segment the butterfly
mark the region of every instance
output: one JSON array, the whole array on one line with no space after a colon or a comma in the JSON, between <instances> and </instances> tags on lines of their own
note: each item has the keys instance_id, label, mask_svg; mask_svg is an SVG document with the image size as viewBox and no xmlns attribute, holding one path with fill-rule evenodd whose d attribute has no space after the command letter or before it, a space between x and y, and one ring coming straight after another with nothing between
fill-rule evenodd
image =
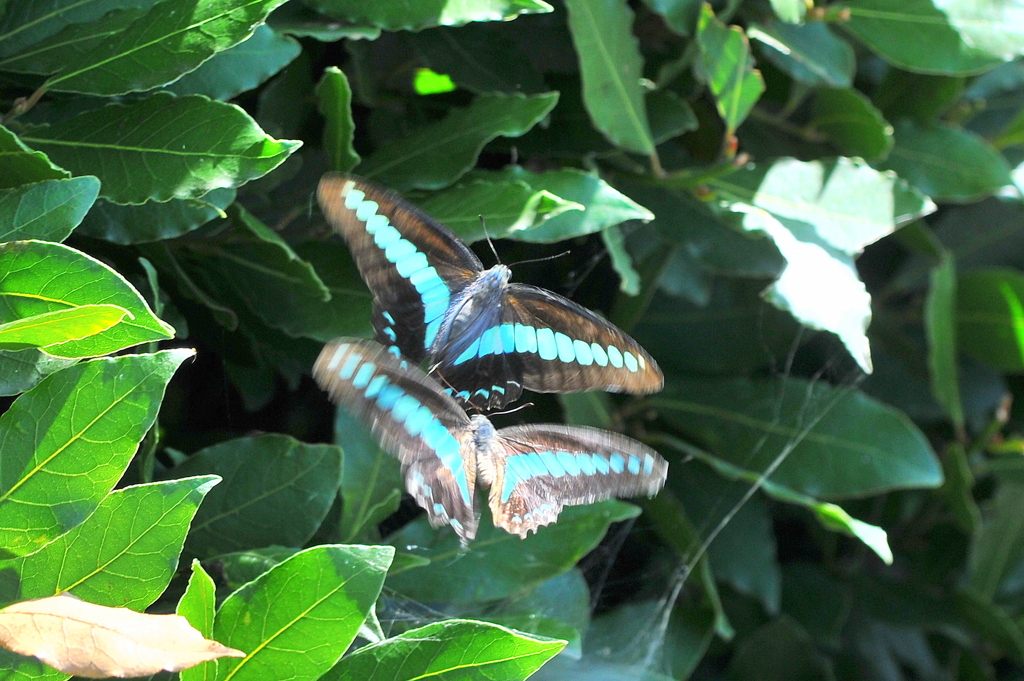
<instances>
[{"instance_id":1,"label":"butterfly","mask_svg":"<svg viewBox=\"0 0 1024 681\"><path fill-rule=\"evenodd\" d=\"M428 358L432 372L459 402L481 409L497 409L518 398L524 388L540 392L574 392L596 390L645 394L660 391L665 379L653 358L629 336L591 311L543 288L510 282L510 269L500 264L485 270L476 255L449 229L392 192L358 177L327 173L318 184L318 200L327 218L347 243L362 276L374 296L372 320L377 340L416 365Z\"/></svg>"},{"instance_id":2,"label":"butterfly","mask_svg":"<svg viewBox=\"0 0 1024 681\"><path fill-rule=\"evenodd\" d=\"M488 501L495 525L523 538L530 532L555 521L564 506L586 504L613 496L655 495L665 482L668 464L655 450L623 435L594 428L544 424L520 425L497 430L484 415L469 416L438 382L375 342L358 339L340 339L326 345L314 365L313 376L335 402L366 422L383 447L401 461L406 488L427 513L432 526L452 525L464 545L475 537L478 525L475 495L477 483L490 488Z\"/></svg>"}]
</instances>

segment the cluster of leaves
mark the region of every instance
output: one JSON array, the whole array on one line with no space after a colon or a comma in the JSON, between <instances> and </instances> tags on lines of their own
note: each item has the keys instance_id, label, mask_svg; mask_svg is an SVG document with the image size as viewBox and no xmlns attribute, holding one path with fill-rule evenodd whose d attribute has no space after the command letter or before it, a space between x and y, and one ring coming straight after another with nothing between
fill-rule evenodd
<instances>
[{"instance_id":1,"label":"cluster of leaves","mask_svg":"<svg viewBox=\"0 0 1024 681\"><path fill-rule=\"evenodd\" d=\"M0 394L8 396L0 424L0 606L69 592L93 604L183 614L200 633L245 654L181 671L181 679L273 678L344 679L465 678L688 678L994 678L1024 659L1023 445L1011 435L1022 417L1006 405L1024 365L1024 208L1015 168L1024 155L1024 9L1012 1L858 0L818 6L803 0L642 0L492 0L381 2L349 0L0 0ZM588 395L536 397L533 408L497 420L565 421L624 430L656 446L672 463L665 491L639 506L617 500L573 509L526 541L493 529L486 518L469 552L403 504L399 467L343 412L334 419L307 374L323 341L369 333L370 298L340 240L330 234L311 196L327 170L353 171L400 190L471 243L491 235L504 262L572 251L542 267L518 265L515 276L572 295L634 334L666 370L665 392L643 399ZM3 652L0 679L67 678L36 659Z\"/></svg>"}]
</instances>

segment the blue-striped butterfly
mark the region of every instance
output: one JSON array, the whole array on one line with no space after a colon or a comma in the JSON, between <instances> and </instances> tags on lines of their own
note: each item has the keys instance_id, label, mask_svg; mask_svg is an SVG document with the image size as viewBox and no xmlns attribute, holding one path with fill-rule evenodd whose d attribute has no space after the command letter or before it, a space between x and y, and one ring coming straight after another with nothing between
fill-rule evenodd
<instances>
[{"instance_id":1,"label":"blue-striped butterfly","mask_svg":"<svg viewBox=\"0 0 1024 681\"><path fill-rule=\"evenodd\" d=\"M356 177L328 173L319 182L318 199L327 218L346 241L362 275L374 296L373 324L377 340L416 364L427 358L432 372L459 402L483 409L499 408L519 397L524 387L539 392L572 392L596 390L645 394L662 389L664 376L649 354L621 330L585 308L542 288L509 282L510 270L501 263L486 271L474 253L446 227L386 189Z\"/></svg>"},{"instance_id":2,"label":"blue-striped butterfly","mask_svg":"<svg viewBox=\"0 0 1024 681\"><path fill-rule=\"evenodd\" d=\"M655 495L665 482L668 464L656 451L626 436L593 428L535 424L496 429L484 415L469 416L439 383L371 340L340 339L325 346L314 365L313 375L334 401L365 421L385 449L401 460L407 488L435 526L451 524L464 544L475 537L478 520L475 505L476 484L490 487L489 504L495 525L524 538L529 532L555 521L564 506L590 503L615 496Z\"/></svg>"}]
</instances>

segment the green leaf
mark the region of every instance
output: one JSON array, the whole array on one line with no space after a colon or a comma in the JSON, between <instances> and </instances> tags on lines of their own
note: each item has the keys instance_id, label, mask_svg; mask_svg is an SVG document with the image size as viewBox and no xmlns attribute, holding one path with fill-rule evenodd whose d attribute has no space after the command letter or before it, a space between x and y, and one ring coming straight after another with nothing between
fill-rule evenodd
<instances>
[{"instance_id":1,"label":"green leaf","mask_svg":"<svg viewBox=\"0 0 1024 681\"><path fill-rule=\"evenodd\" d=\"M344 444L344 471L341 484L343 507L339 536L343 543L379 539L375 528L380 522L397 511L403 494L404 482L399 461L384 451L362 423L340 408L336 412L334 424L335 442Z\"/></svg>"},{"instance_id":2,"label":"green leaf","mask_svg":"<svg viewBox=\"0 0 1024 681\"><path fill-rule=\"evenodd\" d=\"M960 396L959 380L957 373L957 313L957 286L954 259L947 255L933 270L924 309L925 330L928 339L929 351L928 355L932 392L938 402L943 405L957 430L963 430L965 423L964 412Z\"/></svg>"},{"instance_id":3,"label":"green leaf","mask_svg":"<svg viewBox=\"0 0 1024 681\"><path fill-rule=\"evenodd\" d=\"M352 118L351 107L352 95L347 78L341 70L335 67L328 67L316 88L316 95L318 99L318 108L325 121L324 138L323 143L331 159L331 169L337 172L348 172L360 162L360 157L353 147L355 124Z\"/></svg>"},{"instance_id":4,"label":"green leaf","mask_svg":"<svg viewBox=\"0 0 1024 681\"><path fill-rule=\"evenodd\" d=\"M107 13L117 8L129 8L133 7L148 8L159 0L59 0L52 2L33 0L9 3L7 10L0 19L0 56L7 56L23 52L26 47L36 44L57 33L66 26L73 24L87 24L99 20Z\"/></svg>"},{"instance_id":5,"label":"green leaf","mask_svg":"<svg viewBox=\"0 0 1024 681\"><path fill-rule=\"evenodd\" d=\"M57 68L46 72L55 74L43 86L50 90L102 95L118 95L160 87L174 81L214 55L246 40L271 11L286 0L220 0L198 3L193 0L163 0L143 15L134 17L127 26L119 13L108 14L104 19L84 25L72 25L43 44L33 46L32 50L45 50L51 42L59 47L48 51L48 57ZM80 39L80 29L89 33L94 39ZM114 23L115 35L108 34L107 22Z\"/></svg>"},{"instance_id":6,"label":"green leaf","mask_svg":"<svg viewBox=\"0 0 1024 681\"><path fill-rule=\"evenodd\" d=\"M47 353L55 356L74 358L102 355L140 344L173 337L173 328L155 317L138 292L118 273L104 264L83 253L59 244L37 241L19 241L0 245L0 322L6 322L50 312L61 311L85 305L105 304L117 306L127 311L128 316L110 329L84 339L48 347Z\"/></svg>"},{"instance_id":7,"label":"green leaf","mask_svg":"<svg viewBox=\"0 0 1024 681\"><path fill-rule=\"evenodd\" d=\"M704 3L698 25L701 66L729 135L733 133L745 119L766 88L760 72L752 68L749 41L739 27L727 27L716 18L710 5Z\"/></svg>"},{"instance_id":8,"label":"green leaf","mask_svg":"<svg viewBox=\"0 0 1024 681\"><path fill-rule=\"evenodd\" d=\"M323 271L336 277L329 289L310 263L304 260L274 232L242 208L237 206L232 214L231 229L222 230L217 239L208 239L186 242L177 252L188 258L192 273L219 302L239 312L235 301L242 301L249 311L264 323L293 337L310 337L325 342L337 337L364 332L367 327L371 297L355 276L340 277L334 267L322 267ZM344 248L322 244L317 247L321 261L330 265Z\"/></svg>"},{"instance_id":9,"label":"green leaf","mask_svg":"<svg viewBox=\"0 0 1024 681\"><path fill-rule=\"evenodd\" d=\"M128 311L114 305L84 305L45 313L20 319L0 325L0 348L7 350L15 350L33 347L41 348L94 335L110 328L122 320Z\"/></svg>"},{"instance_id":10,"label":"green leaf","mask_svg":"<svg viewBox=\"0 0 1024 681\"><path fill-rule=\"evenodd\" d=\"M646 155L654 154L654 144L647 115L641 82L643 65L636 37L632 34L633 14L627 4L617 0L566 0L569 28L578 57L583 85L583 100L594 124L613 144L626 150Z\"/></svg>"},{"instance_id":11,"label":"green leaf","mask_svg":"<svg viewBox=\"0 0 1024 681\"><path fill-rule=\"evenodd\" d=\"M581 656L582 636L587 631L590 621L591 599L590 590L585 577L579 568L574 568L562 574L545 581L518 595L501 603L497 611L480 616L486 620L525 632L552 638L543 632L562 633L559 637L569 642L562 651L562 655L577 659Z\"/></svg>"},{"instance_id":12,"label":"green leaf","mask_svg":"<svg viewBox=\"0 0 1024 681\"><path fill-rule=\"evenodd\" d=\"M806 14L807 6L804 0L771 0L772 7L776 15L783 21L795 24L802 22Z\"/></svg>"},{"instance_id":13,"label":"green leaf","mask_svg":"<svg viewBox=\"0 0 1024 681\"><path fill-rule=\"evenodd\" d=\"M167 90L181 96L193 94L204 95L212 99L226 101L240 94L254 89L280 71L299 55L301 48L295 39L275 32L264 24L259 24L249 38L223 51L218 52L194 70L166 86Z\"/></svg>"},{"instance_id":14,"label":"green leaf","mask_svg":"<svg viewBox=\"0 0 1024 681\"><path fill-rule=\"evenodd\" d=\"M49 374L58 371L74 364L78 360L53 357L38 350L31 349L19 351L6 351L0 350L0 395L6 396L18 394L27 391Z\"/></svg>"},{"instance_id":15,"label":"green leaf","mask_svg":"<svg viewBox=\"0 0 1024 681\"><path fill-rule=\"evenodd\" d=\"M534 96L492 94L478 97L468 108L453 110L441 120L424 126L404 138L385 144L359 166L357 172L364 176L373 178L399 191L412 188L437 189L447 186L467 172L475 164L478 155L485 144L498 136L517 137L525 133L546 116L557 103L558 93L547 93Z\"/></svg>"},{"instance_id":16,"label":"green leaf","mask_svg":"<svg viewBox=\"0 0 1024 681\"><path fill-rule=\"evenodd\" d=\"M923 193L938 200L969 202L985 197L1012 183L1009 166L1004 158L990 144L971 132L937 125L923 127L904 120L895 127L895 145L882 166L893 170Z\"/></svg>"},{"instance_id":17,"label":"green leaf","mask_svg":"<svg viewBox=\"0 0 1024 681\"><path fill-rule=\"evenodd\" d=\"M1002 371L1017 372L1024 370L1024 277L1019 272L1007 269L974 270L962 276L956 286L956 336L960 350Z\"/></svg>"},{"instance_id":18,"label":"green leaf","mask_svg":"<svg viewBox=\"0 0 1024 681\"><path fill-rule=\"evenodd\" d=\"M1004 478L999 481L998 488L989 506L984 523L972 543L969 556L967 576L968 585L985 602L993 602L1003 581L1011 578L1024 554L1024 524L1020 523L1023 515L1024 485L1021 481Z\"/></svg>"},{"instance_id":19,"label":"green leaf","mask_svg":"<svg viewBox=\"0 0 1024 681\"><path fill-rule=\"evenodd\" d=\"M652 11L662 16L668 27L677 34L688 37L692 35L695 31L703 2L699 0L644 0L644 4Z\"/></svg>"},{"instance_id":20,"label":"green leaf","mask_svg":"<svg viewBox=\"0 0 1024 681\"><path fill-rule=\"evenodd\" d=\"M831 668L820 657L809 634L798 623L788 616L784 616L763 626L743 639L737 646L729 665L730 678L747 679L756 678L763 681L788 681L795 678L804 681L831 681L833 677Z\"/></svg>"},{"instance_id":21,"label":"green leaf","mask_svg":"<svg viewBox=\"0 0 1024 681\"><path fill-rule=\"evenodd\" d=\"M354 25L373 26L389 31L404 30L414 31L435 26L456 26L475 21L506 21L522 14L543 13L553 12L552 7L542 0L477 0L439 5L430 2L401 5L386 3L367 3L360 0L310 0L308 4L327 15Z\"/></svg>"},{"instance_id":22,"label":"green leaf","mask_svg":"<svg viewBox=\"0 0 1024 681\"><path fill-rule=\"evenodd\" d=\"M349 646L379 595L385 575L395 550L387 546L351 546L323 545L300 552L244 586L226 599L217 613L213 638L228 646L249 653L245 659L218 660L216 679L221 680L247 681L277 678L283 668L297 678L316 679L329 670Z\"/></svg>"},{"instance_id":23,"label":"green leaf","mask_svg":"<svg viewBox=\"0 0 1024 681\"><path fill-rule=\"evenodd\" d=\"M52 179L60 180L72 177L71 173L53 164L44 153L30 149L12 132L0 125L0 166L3 170L0 174L0 189L8 189Z\"/></svg>"},{"instance_id":24,"label":"green leaf","mask_svg":"<svg viewBox=\"0 0 1024 681\"><path fill-rule=\"evenodd\" d=\"M154 421L167 383L179 364L194 353L180 348L149 355L130 355L84 362L47 377L31 390L18 398L0 419L0 458L4 463L0 485L0 545L8 553L23 556L85 521L122 475L142 439ZM48 429L39 429L39 423L49 423Z\"/></svg>"},{"instance_id":25,"label":"green leaf","mask_svg":"<svg viewBox=\"0 0 1024 681\"><path fill-rule=\"evenodd\" d=\"M766 57L784 72L800 83L813 87L850 88L856 64L853 49L849 44L832 33L826 24L819 22L800 24L771 21L752 25L747 31L748 38L761 42Z\"/></svg>"},{"instance_id":26,"label":"green leaf","mask_svg":"<svg viewBox=\"0 0 1024 681\"><path fill-rule=\"evenodd\" d=\"M484 216L487 234L492 238L506 238L535 243L553 243L578 236L599 232L630 219L650 220L651 213L595 175L569 168L539 174L514 166L498 172L476 171L467 177L465 182L432 195L420 203L422 208L452 229L469 244L485 237L479 216Z\"/></svg>"},{"instance_id":27,"label":"green leaf","mask_svg":"<svg viewBox=\"0 0 1024 681\"><path fill-rule=\"evenodd\" d=\"M969 74L982 72L998 64L1004 59L982 48L974 40L973 31L964 36L957 28L956 3L939 9L931 0L851 0L843 5L849 10L849 20L843 23L843 27L892 64L911 71L939 74ZM1015 31L1013 21L1006 23L1000 18L993 20L977 16L979 30L982 34L1011 36ZM974 7L978 7L981 14L999 12L995 4L989 10L982 4L969 3L964 6L968 12Z\"/></svg>"},{"instance_id":28,"label":"green leaf","mask_svg":"<svg viewBox=\"0 0 1024 681\"><path fill-rule=\"evenodd\" d=\"M165 202L149 201L140 205L121 205L101 198L89 212L78 230L79 234L107 240L122 245L145 243L178 237L196 229L218 217L224 217L224 210L235 200L236 192L233 188L214 189L198 199L174 199Z\"/></svg>"},{"instance_id":29,"label":"green leaf","mask_svg":"<svg viewBox=\"0 0 1024 681\"><path fill-rule=\"evenodd\" d=\"M688 432L713 434L716 456L740 469L760 475L780 457L784 457L768 480L812 497L845 498L859 497L894 489L938 487L942 481L940 466L925 436L904 414L857 391L793 379L779 381L738 379L674 380L667 381L665 391L647 400L672 425Z\"/></svg>"},{"instance_id":30,"label":"green leaf","mask_svg":"<svg viewBox=\"0 0 1024 681\"><path fill-rule=\"evenodd\" d=\"M564 509L556 523L541 528L537 534L522 539L494 527L485 510L471 552L461 551L457 535L449 531L439 535L429 525L425 517L408 525L387 539L393 546L411 548L414 554L430 559L430 564L399 573L393 571L388 578L388 587L417 601L469 603L505 598L564 572L595 547L612 523L635 517L641 512L637 507L617 500L609 500L586 506L575 506ZM522 560L524 555L533 556L529 563Z\"/></svg>"},{"instance_id":31,"label":"green leaf","mask_svg":"<svg viewBox=\"0 0 1024 681\"><path fill-rule=\"evenodd\" d=\"M165 201L174 198L195 199L218 187L236 187L271 171L287 158L300 144L295 141L279 141L266 136L246 113L237 107L198 96L176 97L168 93L158 93L147 98L126 104L115 104L83 113L51 126L36 128L22 136L23 141L45 152L78 175L94 174L102 181L101 195L118 203L141 204L148 200Z\"/></svg>"},{"instance_id":32,"label":"green leaf","mask_svg":"<svg viewBox=\"0 0 1024 681\"><path fill-rule=\"evenodd\" d=\"M213 634L216 600L215 585L211 577L207 574L198 560L192 560L191 573L185 592L180 599L175 612L187 619L190 625L201 633L204 638L210 638ZM206 681L216 676L216 662L209 661L179 672L180 681Z\"/></svg>"},{"instance_id":33,"label":"green leaf","mask_svg":"<svg viewBox=\"0 0 1024 681\"><path fill-rule=\"evenodd\" d=\"M132 486L111 492L84 522L35 553L8 562L20 575L19 592L15 599L44 597L68 592L94 604L143 610L155 601L165 589L174 574L177 560L191 520L205 495L218 481L214 475L166 482Z\"/></svg>"},{"instance_id":34,"label":"green leaf","mask_svg":"<svg viewBox=\"0 0 1024 681\"><path fill-rule=\"evenodd\" d=\"M624 242L625 238L619 226L613 225L601 232L603 242L610 256L613 267L620 277L620 290L624 293L631 296L639 295L641 282L639 273L634 269L632 259L627 250Z\"/></svg>"},{"instance_id":35,"label":"green leaf","mask_svg":"<svg viewBox=\"0 0 1024 681\"><path fill-rule=\"evenodd\" d=\"M282 562L300 552L300 549L287 547L271 546L263 548L237 552L217 556L215 560L222 572L223 578L227 586L231 589L236 589L247 583L252 581Z\"/></svg>"},{"instance_id":36,"label":"green leaf","mask_svg":"<svg viewBox=\"0 0 1024 681\"><path fill-rule=\"evenodd\" d=\"M478 21L456 29L441 27L408 35L411 42L430 68L438 74L444 74L460 86L477 94L500 93L538 94L549 90L526 50L511 37L504 24Z\"/></svg>"},{"instance_id":37,"label":"green leaf","mask_svg":"<svg viewBox=\"0 0 1024 681\"><path fill-rule=\"evenodd\" d=\"M866 96L851 88L843 89L817 89L813 103L812 126L819 131L843 154L849 156L859 156L869 160L882 159L888 155L894 144L892 127Z\"/></svg>"},{"instance_id":38,"label":"green leaf","mask_svg":"<svg viewBox=\"0 0 1024 681\"><path fill-rule=\"evenodd\" d=\"M338 446L303 444L286 435L270 434L255 437L234 439L201 450L169 472L176 478L205 474L216 474L224 480L209 496L197 515L187 542L187 553L204 559L218 554L273 545L300 547L311 537L324 519L337 493L341 475L342 453Z\"/></svg>"},{"instance_id":39,"label":"green leaf","mask_svg":"<svg viewBox=\"0 0 1024 681\"><path fill-rule=\"evenodd\" d=\"M86 176L63 180L48 180L20 186L0 194L0 242L27 239L38 239L57 242L63 241L81 221L95 201L101 185L95 177Z\"/></svg>"},{"instance_id":40,"label":"green leaf","mask_svg":"<svg viewBox=\"0 0 1024 681\"><path fill-rule=\"evenodd\" d=\"M565 646L565 641L541 639L491 623L468 620L447 620L427 625L357 650L347 655L327 674L321 677L324 681L350 681L386 678L392 681L411 681L425 677L452 678L526 679Z\"/></svg>"}]
</instances>

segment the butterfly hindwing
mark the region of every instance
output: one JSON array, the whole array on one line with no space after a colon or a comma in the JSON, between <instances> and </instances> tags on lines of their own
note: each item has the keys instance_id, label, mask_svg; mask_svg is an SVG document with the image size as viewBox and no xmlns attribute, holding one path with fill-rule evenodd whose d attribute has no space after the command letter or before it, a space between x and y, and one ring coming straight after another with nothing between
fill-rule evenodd
<instances>
[{"instance_id":1,"label":"butterfly hindwing","mask_svg":"<svg viewBox=\"0 0 1024 681\"><path fill-rule=\"evenodd\" d=\"M495 525L522 537L541 526L554 522L564 506L585 504L617 496L654 495L663 485L667 475L667 462L651 448L623 435L592 428L551 425L525 425L498 430L488 459L482 454L478 461L484 480L490 482L489 504Z\"/></svg>"},{"instance_id":2,"label":"butterfly hindwing","mask_svg":"<svg viewBox=\"0 0 1024 681\"><path fill-rule=\"evenodd\" d=\"M483 268L475 254L448 229L389 190L356 177L338 174L326 174L318 185L318 200L330 224L345 240L381 314L388 315L397 324L395 338L388 337L374 319L378 340L385 344L396 344L407 357L415 362L421 361L434 341L454 296L475 278Z\"/></svg>"},{"instance_id":3,"label":"butterfly hindwing","mask_svg":"<svg viewBox=\"0 0 1024 681\"><path fill-rule=\"evenodd\" d=\"M475 447L465 444L470 420L459 406L417 368L408 366L381 346L371 341L344 339L330 343L321 351L313 370L314 378L330 395L334 401L362 419L368 425L383 447L401 461L408 491L427 512L433 525L452 524L463 541L475 537L477 521L474 503L477 464Z\"/></svg>"}]
</instances>

